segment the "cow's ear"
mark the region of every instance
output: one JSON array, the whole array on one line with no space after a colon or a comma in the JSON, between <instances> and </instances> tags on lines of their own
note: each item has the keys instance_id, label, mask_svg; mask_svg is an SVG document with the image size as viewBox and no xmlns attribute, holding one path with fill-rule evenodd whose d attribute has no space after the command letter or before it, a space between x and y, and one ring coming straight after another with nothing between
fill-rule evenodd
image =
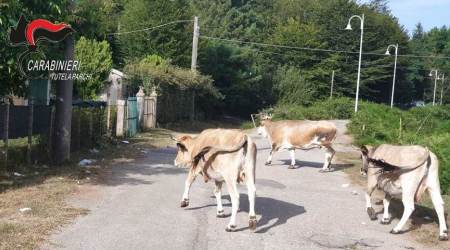
<instances>
[{"instance_id":1,"label":"cow's ear","mask_svg":"<svg viewBox=\"0 0 450 250\"><path fill-rule=\"evenodd\" d=\"M182 143L179 142L175 145L177 145L178 149L182 151L183 152L184 152L188 151L186 146Z\"/></svg>"},{"instance_id":2,"label":"cow's ear","mask_svg":"<svg viewBox=\"0 0 450 250\"><path fill-rule=\"evenodd\" d=\"M362 145L360 149L361 151L364 156L368 156L369 152L369 147L368 149L367 145L363 145L363 147Z\"/></svg>"},{"instance_id":3,"label":"cow's ear","mask_svg":"<svg viewBox=\"0 0 450 250\"><path fill-rule=\"evenodd\" d=\"M361 152L364 156L368 156L370 155L373 148L373 147L369 145L365 145L361 147Z\"/></svg>"}]
</instances>

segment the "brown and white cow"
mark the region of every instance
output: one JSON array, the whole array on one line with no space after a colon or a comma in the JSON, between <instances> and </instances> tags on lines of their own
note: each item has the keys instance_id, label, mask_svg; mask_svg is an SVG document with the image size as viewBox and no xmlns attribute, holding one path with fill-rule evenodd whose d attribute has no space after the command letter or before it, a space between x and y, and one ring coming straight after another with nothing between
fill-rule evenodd
<instances>
[{"instance_id":1,"label":"brown and white cow","mask_svg":"<svg viewBox=\"0 0 450 250\"><path fill-rule=\"evenodd\" d=\"M399 146L384 144L377 147L365 146L361 148L362 153L363 165L361 169L362 173L367 175L366 210L372 220L376 220L377 216L371 204L371 196L374 190L378 189L384 192L385 196L383 200L384 210L383 217L380 223L385 224L390 224L389 206L391 198L397 196L401 197L404 208L403 214L398 224L392 229L391 233L396 234L400 233L414 209L414 203L419 201L422 194L427 190L431 198L437 214L439 222L439 240L448 240L447 228L444 215L444 203L440 191L438 160L435 154L431 152L426 148L421 146Z\"/></svg>"},{"instance_id":2,"label":"brown and white cow","mask_svg":"<svg viewBox=\"0 0 450 250\"><path fill-rule=\"evenodd\" d=\"M239 192L236 185L241 182L246 184L248 190L249 206L249 229L256 230L255 197L256 190L255 183L256 146L251 138L239 130L225 129L209 129L204 131L194 138L190 136L183 136L176 139L177 143L178 151L175 161L175 166L183 166L189 168L188 176L185 182L185 188L181 203L181 207L185 207L189 205L189 191L192 183L198 175L203 175L204 180L214 179L215 183L214 193L217 201L217 217L224 217L224 212L221 197L221 187L225 182L231 199L232 207L231 219L226 229L228 232L236 230L236 215L239 208Z\"/></svg>"},{"instance_id":3,"label":"brown and white cow","mask_svg":"<svg viewBox=\"0 0 450 250\"><path fill-rule=\"evenodd\" d=\"M337 130L334 123L326 121L302 121L292 120L272 121L269 116L261 120L260 126L258 129L258 133L269 139L271 146L271 150L265 165L270 165L272 160L273 152L282 149L290 150L291 160L290 170L295 168L295 149L308 150L315 148L320 148L324 147L326 151L325 160L323 167L320 171L329 171L331 166L331 161L336 151L332 147L332 143L336 135Z\"/></svg>"}]
</instances>

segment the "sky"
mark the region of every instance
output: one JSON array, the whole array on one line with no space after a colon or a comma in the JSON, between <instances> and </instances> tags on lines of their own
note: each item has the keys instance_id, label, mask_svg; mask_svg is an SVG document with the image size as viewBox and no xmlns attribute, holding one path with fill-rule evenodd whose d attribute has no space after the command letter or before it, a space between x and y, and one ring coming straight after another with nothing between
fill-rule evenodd
<instances>
[{"instance_id":1,"label":"sky","mask_svg":"<svg viewBox=\"0 0 450 250\"><path fill-rule=\"evenodd\" d=\"M398 18L401 25L404 25L407 30L411 33L414 29L415 25L419 22L421 22L425 30L427 31L434 27L442 27L443 25L450 26L450 0L389 0L389 6L394 16ZM369 0L364 0L361 2L369 2Z\"/></svg>"}]
</instances>

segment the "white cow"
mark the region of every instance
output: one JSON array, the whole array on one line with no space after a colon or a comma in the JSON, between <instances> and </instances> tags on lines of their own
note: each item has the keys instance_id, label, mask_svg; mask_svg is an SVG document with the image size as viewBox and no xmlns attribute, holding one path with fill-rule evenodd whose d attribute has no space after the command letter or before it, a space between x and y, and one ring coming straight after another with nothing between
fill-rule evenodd
<instances>
[{"instance_id":1,"label":"white cow","mask_svg":"<svg viewBox=\"0 0 450 250\"><path fill-rule=\"evenodd\" d=\"M401 197L404 207L404 212L398 224L392 229L391 233L396 234L400 233L414 209L414 203L419 201L423 192L428 191L438 216L439 224L439 240L448 240L448 234L444 214L444 203L440 191L438 160L435 154L431 152L426 148L421 146L396 146L384 144L377 147L365 146L361 148L362 153L363 165L360 172L367 174L366 208L370 218L374 220L378 219L372 206L371 199L372 192L377 188L385 192L385 197L383 201L384 209L383 217L380 223L387 224L390 222L389 205L391 198L397 196Z\"/></svg>"},{"instance_id":2,"label":"white cow","mask_svg":"<svg viewBox=\"0 0 450 250\"><path fill-rule=\"evenodd\" d=\"M325 160L321 171L329 171L331 168L331 162L336 150L332 149L332 143L336 135L337 130L334 123L326 121L297 121L293 120L273 121L268 117L266 117L261 120L260 126L257 133L269 139L271 146L270 154L266 162L266 165L270 165L272 160L273 153L281 149L286 149L290 151L291 161L290 169L295 169L295 149L308 150L315 148L320 148L324 147L326 150Z\"/></svg>"},{"instance_id":3,"label":"white cow","mask_svg":"<svg viewBox=\"0 0 450 250\"><path fill-rule=\"evenodd\" d=\"M217 202L217 217L224 217L224 212L221 197L221 187L224 182L226 185L231 199L232 207L231 219L226 229L229 232L236 230L236 217L239 207L239 192L237 188L237 183L242 182L247 185L249 202L249 228L254 231L257 225L255 210L255 195L256 191L255 184L256 145L251 138L239 130L223 129L209 129L204 131L198 136L194 138L190 136L183 136L177 139L178 152L175 161L175 166L184 166L189 167L189 173L185 183L185 189L181 203L181 207L185 207L189 205L189 191L192 183L199 174L203 175L205 182L212 178L215 182L215 188L214 192Z\"/></svg>"}]
</instances>

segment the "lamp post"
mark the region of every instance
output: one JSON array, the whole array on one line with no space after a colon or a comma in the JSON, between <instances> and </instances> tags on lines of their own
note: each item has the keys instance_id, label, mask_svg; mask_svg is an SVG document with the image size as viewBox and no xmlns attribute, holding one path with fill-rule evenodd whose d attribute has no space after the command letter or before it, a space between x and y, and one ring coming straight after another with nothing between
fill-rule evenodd
<instances>
[{"instance_id":1,"label":"lamp post","mask_svg":"<svg viewBox=\"0 0 450 250\"><path fill-rule=\"evenodd\" d=\"M390 48L393 47L395 48L395 60L394 67L393 82L392 86L391 103L391 108L393 108L394 100L395 87L396 75L397 64L398 50L398 44L394 44L396 45L389 45L386 51L386 55L391 55L390 52Z\"/></svg>"},{"instance_id":2,"label":"lamp post","mask_svg":"<svg viewBox=\"0 0 450 250\"><path fill-rule=\"evenodd\" d=\"M438 77L438 70L434 69L433 71L432 69L429 75L431 77L432 77L434 72L435 80L434 87L433 102L433 106L435 106L436 92L437 83Z\"/></svg>"},{"instance_id":3,"label":"lamp post","mask_svg":"<svg viewBox=\"0 0 450 250\"><path fill-rule=\"evenodd\" d=\"M360 23L361 32L360 43L360 50L359 57L358 72L357 85L355 101L355 112L359 111L358 110L358 101L359 95L360 77L361 69L362 49L363 42L364 24L364 14L360 15L362 16L357 15L353 15L349 20L347 25L345 29L348 30L352 30L351 23L351 22L353 19L354 18L359 18L361 22Z\"/></svg>"}]
</instances>

